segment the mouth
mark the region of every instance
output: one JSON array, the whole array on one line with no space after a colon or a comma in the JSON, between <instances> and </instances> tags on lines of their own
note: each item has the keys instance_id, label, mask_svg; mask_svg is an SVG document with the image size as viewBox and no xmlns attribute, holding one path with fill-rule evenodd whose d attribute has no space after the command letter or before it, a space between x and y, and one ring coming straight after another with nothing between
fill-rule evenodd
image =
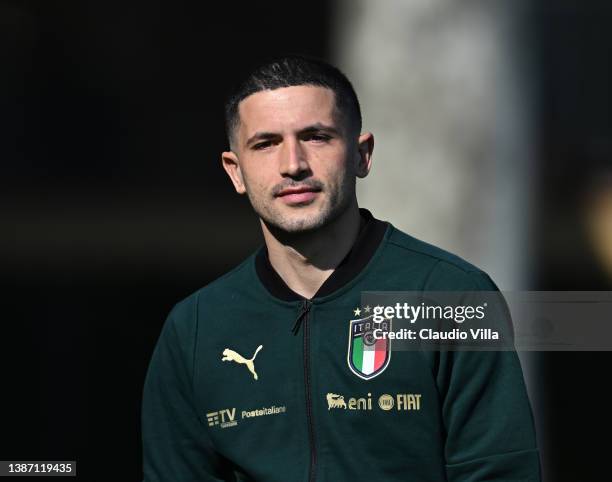
<instances>
[{"instance_id":1,"label":"mouth","mask_svg":"<svg viewBox=\"0 0 612 482\"><path fill-rule=\"evenodd\" d=\"M286 204L301 204L308 203L314 200L320 191L320 189L315 188L307 186L300 187L292 187L284 189L277 194L276 196L283 200Z\"/></svg>"}]
</instances>

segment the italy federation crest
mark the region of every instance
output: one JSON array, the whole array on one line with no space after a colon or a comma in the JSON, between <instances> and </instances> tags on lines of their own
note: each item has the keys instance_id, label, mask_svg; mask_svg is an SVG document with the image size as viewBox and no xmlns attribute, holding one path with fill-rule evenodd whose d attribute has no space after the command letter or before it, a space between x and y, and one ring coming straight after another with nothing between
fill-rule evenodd
<instances>
[{"instance_id":1,"label":"italy federation crest","mask_svg":"<svg viewBox=\"0 0 612 482\"><path fill-rule=\"evenodd\" d=\"M374 314L362 319L351 320L349 324L349 335L347 359L349 368L354 374L363 379L368 380L380 375L386 368L390 361L391 353L390 340L387 338L376 339L374 336L374 330L381 330L376 332L379 338L385 333L391 332L391 319L386 319L380 322L375 322L373 319Z\"/></svg>"}]
</instances>

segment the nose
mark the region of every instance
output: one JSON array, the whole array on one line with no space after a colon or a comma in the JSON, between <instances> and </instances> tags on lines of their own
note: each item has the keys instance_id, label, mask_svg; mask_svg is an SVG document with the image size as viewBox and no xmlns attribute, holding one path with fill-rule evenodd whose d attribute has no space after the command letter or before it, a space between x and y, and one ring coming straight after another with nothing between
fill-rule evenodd
<instances>
[{"instance_id":1,"label":"nose","mask_svg":"<svg viewBox=\"0 0 612 482\"><path fill-rule=\"evenodd\" d=\"M307 159L307 155L306 151L299 141L295 139L289 139L282 143L282 148L280 151L280 172L282 176L291 177L299 177L309 170L309 165Z\"/></svg>"}]
</instances>

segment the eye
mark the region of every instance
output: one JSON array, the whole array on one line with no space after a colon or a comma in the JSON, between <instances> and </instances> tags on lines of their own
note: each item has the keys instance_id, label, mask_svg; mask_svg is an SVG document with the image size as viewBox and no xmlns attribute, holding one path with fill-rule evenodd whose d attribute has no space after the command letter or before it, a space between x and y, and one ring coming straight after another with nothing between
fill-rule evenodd
<instances>
[{"instance_id":1,"label":"eye","mask_svg":"<svg viewBox=\"0 0 612 482\"><path fill-rule=\"evenodd\" d=\"M310 141L321 142L326 142L330 140L332 138L329 135L320 133L314 133L307 135L305 139Z\"/></svg>"},{"instance_id":2,"label":"eye","mask_svg":"<svg viewBox=\"0 0 612 482\"><path fill-rule=\"evenodd\" d=\"M253 149L256 150L261 150L266 148L272 145L272 142L268 140L269 141L265 141L257 143L258 144L253 145Z\"/></svg>"}]
</instances>

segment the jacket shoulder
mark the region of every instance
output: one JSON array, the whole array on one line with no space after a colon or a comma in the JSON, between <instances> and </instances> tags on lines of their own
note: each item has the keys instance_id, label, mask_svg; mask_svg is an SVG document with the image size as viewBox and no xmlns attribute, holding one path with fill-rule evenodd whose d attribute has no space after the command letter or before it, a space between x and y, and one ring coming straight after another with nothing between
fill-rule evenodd
<instances>
[{"instance_id":1,"label":"jacket shoulder","mask_svg":"<svg viewBox=\"0 0 612 482\"><path fill-rule=\"evenodd\" d=\"M427 265L429 273L423 287L425 289L452 289L499 290L487 273L473 264L458 256L443 249L416 238L392 226L392 231L388 239L388 244L392 246L400 259L409 259L412 263L417 262Z\"/></svg>"},{"instance_id":2,"label":"jacket shoulder","mask_svg":"<svg viewBox=\"0 0 612 482\"><path fill-rule=\"evenodd\" d=\"M254 261L255 254L252 254L237 266L230 271L226 273L190 294L175 304L169 315L179 320L185 320L193 317L203 300L215 300L216 303L230 302L232 301L226 298L234 296L237 288L247 286L252 284L252 272L251 265Z\"/></svg>"}]
</instances>

